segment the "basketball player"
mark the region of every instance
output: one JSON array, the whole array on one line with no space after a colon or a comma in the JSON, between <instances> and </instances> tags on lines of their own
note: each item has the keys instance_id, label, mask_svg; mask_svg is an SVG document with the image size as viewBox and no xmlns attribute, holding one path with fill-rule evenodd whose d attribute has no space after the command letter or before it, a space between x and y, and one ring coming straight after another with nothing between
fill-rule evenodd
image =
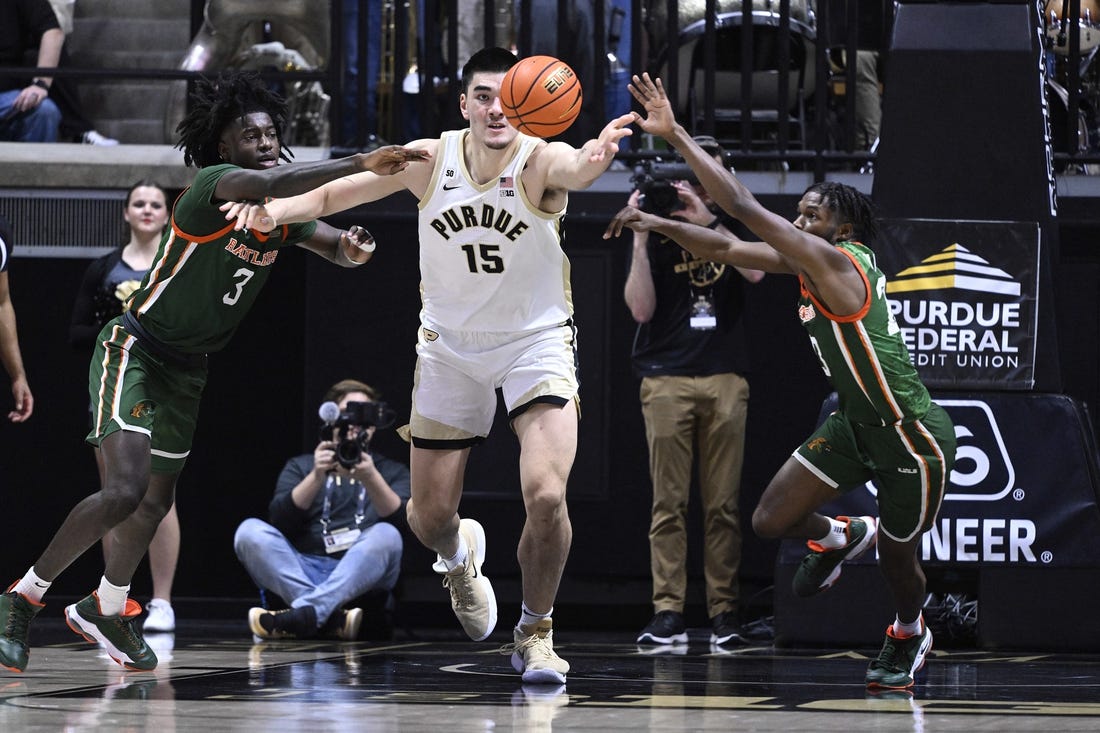
<instances>
[{"instance_id":1,"label":"basketball player","mask_svg":"<svg viewBox=\"0 0 1100 733\"><path fill-rule=\"evenodd\" d=\"M128 310L103 326L91 361L89 383L95 420L87 441L101 448L105 474L101 489L76 505L32 568L0 597L0 666L21 673L28 663L28 628L54 578L113 528L114 543L98 590L65 609L66 622L78 634L101 645L117 663L134 670L154 670L158 659L134 623L142 608L128 596L130 580L162 518L173 503L176 480L188 456L207 370L206 353L224 348L254 301L282 247L296 244L347 268L369 260L374 243L360 226L343 233L318 221L283 227L271 234L232 231L218 210L220 202L299 193L334 178L363 170L392 175L426 154L393 146L344 159L280 167L280 160L290 160L279 135L287 114L284 101L270 92L257 74L237 73L197 83L189 111L178 127L185 163L201 167L193 183L176 201L171 222L147 276L127 304Z\"/></svg>"},{"instance_id":2,"label":"basketball player","mask_svg":"<svg viewBox=\"0 0 1100 733\"><path fill-rule=\"evenodd\" d=\"M926 581L917 556L922 534L932 527L955 459L955 429L945 411L933 402L912 364L887 302L885 277L875 264L874 252L859 241L874 238L876 225L870 200L850 186L829 182L814 184L803 194L794 223L764 209L743 184L705 152L676 121L660 80L652 81L648 75L634 77L629 91L645 109L648 117L635 116L640 129L666 139L685 158L714 202L766 240L755 244L693 224L660 218L628 206L618 213L603 236L618 236L624 228L661 233L701 258L798 277L801 287L798 314L839 398L839 409L791 455L767 487L753 515L753 528L761 537L807 539L810 549L793 578L794 593L804 597L828 589L838 578L842 561L859 556L878 541L880 565L898 611L879 655L870 665L865 680L869 687L908 689L931 647L932 637L921 616ZM878 485L879 523L873 517L826 517L817 511L822 504L871 479Z\"/></svg>"},{"instance_id":3,"label":"basketball player","mask_svg":"<svg viewBox=\"0 0 1100 733\"><path fill-rule=\"evenodd\" d=\"M567 261L560 244L560 230L570 190L586 188L610 165L632 117L626 114L612 121L581 149L522 135L506 121L499 97L500 82L517 58L507 50L489 47L475 53L463 69L459 106L470 127L408 144L431 154L435 167L413 166L388 178L366 172L338 180L306 194L257 206L222 207L242 226L265 228L335 213L406 189L418 198L422 307L411 415L411 499L407 509L409 524L420 541L439 555L434 567L450 590L452 606L466 633L474 640L486 639L495 627L497 611L493 589L480 568L485 556L485 534L477 521L457 515L469 449L487 436L496 410L495 388L501 388L520 447L521 490L527 515L517 551L522 573L523 606L513 634L512 663L525 682L563 684L570 666L553 651L551 612L572 538L565 498L566 483L576 452L578 409L575 339Z\"/></svg>"}]
</instances>

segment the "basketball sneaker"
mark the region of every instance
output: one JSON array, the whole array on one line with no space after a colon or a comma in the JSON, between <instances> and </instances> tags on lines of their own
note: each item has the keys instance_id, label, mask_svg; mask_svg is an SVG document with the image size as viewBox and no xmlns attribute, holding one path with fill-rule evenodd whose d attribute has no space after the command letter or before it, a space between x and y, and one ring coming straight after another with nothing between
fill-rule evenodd
<instances>
[{"instance_id":1,"label":"basketball sneaker","mask_svg":"<svg viewBox=\"0 0 1100 733\"><path fill-rule=\"evenodd\" d=\"M544 618L533 626L515 627L513 636L515 643L503 645L500 651L504 654L511 653L511 662L514 669L521 674L522 682L536 684L565 684L570 665L554 652L552 638L552 619Z\"/></svg>"},{"instance_id":2,"label":"basketball sneaker","mask_svg":"<svg viewBox=\"0 0 1100 733\"><path fill-rule=\"evenodd\" d=\"M159 632L175 632L175 616L173 607L169 601L159 598L153 598L146 605L147 615L142 627L144 633Z\"/></svg>"},{"instance_id":3,"label":"basketball sneaker","mask_svg":"<svg viewBox=\"0 0 1100 733\"><path fill-rule=\"evenodd\" d=\"M257 607L251 608L249 612L249 628L255 636L264 639L296 638L303 639L316 637L319 632L316 622L316 611L311 605L272 611Z\"/></svg>"},{"instance_id":4,"label":"basketball sneaker","mask_svg":"<svg viewBox=\"0 0 1100 733\"><path fill-rule=\"evenodd\" d=\"M683 615L678 612L670 610L658 611L636 639L636 644L676 645L689 643Z\"/></svg>"},{"instance_id":5,"label":"basketball sneaker","mask_svg":"<svg viewBox=\"0 0 1100 733\"><path fill-rule=\"evenodd\" d=\"M841 574L841 566L844 561L857 559L876 543L876 520L871 516L853 517L838 516L837 520L843 520L847 522L846 530L847 542L842 548L828 549L813 541L806 542L811 551L804 557L792 580L792 590L798 597L808 597L828 589L834 584Z\"/></svg>"},{"instance_id":6,"label":"basketball sneaker","mask_svg":"<svg viewBox=\"0 0 1100 733\"><path fill-rule=\"evenodd\" d=\"M905 689L913 685L916 672L922 667L933 642L931 631L925 623L922 633L903 638L896 636L892 624L887 627L884 644L877 658L870 663L866 676L866 683L869 688Z\"/></svg>"},{"instance_id":7,"label":"basketball sneaker","mask_svg":"<svg viewBox=\"0 0 1100 733\"><path fill-rule=\"evenodd\" d=\"M473 519L460 519L459 531L465 539L468 550L467 559L464 565L447 572L443 558L437 555L437 562L433 564L433 569L444 576L443 585L450 590L452 608L466 634L475 641L482 641L491 634L497 621L497 605L494 591L489 580L482 572L481 567L485 557L485 534L481 525Z\"/></svg>"},{"instance_id":8,"label":"basketball sneaker","mask_svg":"<svg viewBox=\"0 0 1100 733\"><path fill-rule=\"evenodd\" d=\"M103 615L100 610L98 592L94 591L90 595L65 608L66 622L73 631L92 643L98 643L115 662L128 669L139 671L147 671L155 669L158 663L157 655L147 644L135 624L142 611L141 605L132 599L128 599L122 613L115 615Z\"/></svg>"},{"instance_id":9,"label":"basketball sneaker","mask_svg":"<svg viewBox=\"0 0 1100 733\"><path fill-rule=\"evenodd\" d=\"M32 601L22 594L11 590L0 595L0 666L12 672L24 672L29 660L29 649L28 640L30 623L44 605Z\"/></svg>"},{"instance_id":10,"label":"basketball sneaker","mask_svg":"<svg viewBox=\"0 0 1100 733\"><path fill-rule=\"evenodd\" d=\"M744 644L745 642L741 635L741 630L737 620L737 613L733 611L725 611L717 614L711 618L712 632L709 643L716 646Z\"/></svg>"},{"instance_id":11,"label":"basketball sneaker","mask_svg":"<svg viewBox=\"0 0 1100 733\"><path fill-rule=\"evenodd\" d=\"M347 609L338 609L332 613L321 629L321 635L325 637L348 641L357 639L364 614L362 608L355 607Z\"/></svg>"}]
</instances>

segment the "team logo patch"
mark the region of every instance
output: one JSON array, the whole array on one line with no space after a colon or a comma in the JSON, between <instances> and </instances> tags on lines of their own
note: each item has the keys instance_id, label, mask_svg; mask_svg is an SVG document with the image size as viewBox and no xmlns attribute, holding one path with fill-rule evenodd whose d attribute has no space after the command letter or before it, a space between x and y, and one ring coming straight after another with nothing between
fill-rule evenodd
<instances>
[{"instance_id":1,"label":"team logo patch","mask_svg":"<svg viewBox=\"0 0 1100 733\"><path fill-rule=\"evenodd\" d=\"M138 419L149 417L153 414L154 408L152 404L142 401L134 405L130 412L131 417Z\"/></svg>"},{"instance_id":2,"label":"team logo patch","mask_svg":"<svg viewBox=\"0 0 1100 733\"><path fill-rule=\"evenodd\" d=\"M428 341L434 341L439 338L439 334L436 332L426 328L422 329L425 339Z\"/></svg>"},{"instance_id":3,"label":"team logo patch","mask_svg":"<svg viewBox=\"0 0 1100 733\"><path fill-rule=\"evenodd\" d=\"M807 450L819 452L831 452L827 439L823 437L819 437L812 440L807 443Z\"/></svg>"},{"instance_id":4,"label":"team logo patch","mask_svg":"<svg viewBox=\"0 0 1100 733\"><path fill-rule=\"evenodd\" d=\"M801 322L805 323L815 318L816 314L815 310L812 304L808 305L799 306L798 315Z\"/></svg>"}]
</instances>

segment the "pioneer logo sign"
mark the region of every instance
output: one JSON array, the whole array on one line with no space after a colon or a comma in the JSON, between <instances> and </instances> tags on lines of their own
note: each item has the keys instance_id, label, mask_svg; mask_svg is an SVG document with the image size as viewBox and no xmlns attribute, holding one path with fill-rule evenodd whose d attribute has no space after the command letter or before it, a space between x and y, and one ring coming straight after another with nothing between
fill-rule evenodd
<instances>
[{"instance_id":1,"label":"pioneer logo sign","mask_svg":"<svg viewBox=\"0 0 1100 733\"><path fill-rule=\"evenodd\" d=\"M875 245L879 267L888 275L887 295L911 357L926 384L934 388L963 388L1032 389L1035 385L1035 369L1038 298L1040 232L1037 223L930 220L913 219L884 221L883 234Z\"/></svg>"}]
</instances>

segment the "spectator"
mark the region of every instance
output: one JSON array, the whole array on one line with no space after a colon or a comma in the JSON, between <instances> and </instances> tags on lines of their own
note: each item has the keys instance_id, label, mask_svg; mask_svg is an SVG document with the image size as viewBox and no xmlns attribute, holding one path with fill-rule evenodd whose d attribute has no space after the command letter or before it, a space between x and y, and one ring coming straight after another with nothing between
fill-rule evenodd
<instances>
[{"instance_id":1,"label":"spectator","mask_svg":"<svg viewBox=\"0 0 1100 733\"><path fill-rule=\"evenodd\" d=\"M119 142L98 132L84 114L77 82L73 79L61 76L54 79L49 91L50 98L54 101L61 113L58 138L62 141L68 141L105 146L115 146ZM57 64L58 68L73 66L69 51L68 39L73 30L73 20L75 0L49 0L57 17L61 29L65 37Z\"/></svg>"},{"instance_id":2,"label":"spectator","mask_svg":"<svg viewBox=\"0 0 1100 733\"><path fill-rule=\"evenodd\" d=\"M282 129L288 114L285 100L271 92L256 73L226 72L214 80L196 81L188 113L178 127L185 164L201 167L192 185L174 202L172 232L162 247L161 260L130 299L131 307L101 330L89 369L90 398L96 405L96 421L86 440L104 450L106 473L103 487L78 503L28 570L0 596L0 666L23 672L29 660L29 628L54 580L112 527L116 537L98 588L64 610L68 625L87 640L99 643L116 662L130 669L155 670L159 660L134 623L141 609L129 596L131 578L159 524L174 502L177 479L189 456L202 393L207 377L206 353L219 351L230 341L265 283L282 249L296 244L342 267L356 267L369 260L375 246L369 234L357 225L343 233L320 221L282 227L272 236L256 236L227 227L217 205L226 200L257 200L305 191L357 171L370 170L384 178L427 156L423 153L393 146L330 161L279 165L290 157L282 145Z\"/></svg>"},{"instance_id":3,"label":"spectator","mask_svg":"<svg viewBox=\"0 0 1100 733\"><path fill-rule=\"evenodd\" d=\"M312 452L289 459L279 477L269 508L269 523L255 517L244 520L235 532L234 551L258 587L273 592L290 607L279 612L257 607L249 610L249 627L260 638L287 637L308 638L327 633L346 640L356 639L363 614L361 608L344 608L345 604L372 591L391 592L398 580L403 548L402 536L395 524L404 525L404 509L410 495L409 469L368 448L377 426L350 422L345 433L323 438ZM349 403L377 403L377 394L368 384L347 378L330 387L323 401L336 403L342 415L347 413ZM338 445L360 446L349 454L338 461ZM365 450L357 441L365 434Z\"/></svg>"},{"instance_id":4,"label":"spectator","mask_svg":"<svg viewBox=\"0 0 1100 733\"><path fill-rule=\"evenodd\" d=\"M127 225L128 240L111 252L93 261L87 269L75 299L70 330L70 344L92 353L98 335L105 324L122 313L130 296L139 286L155 258L169 217L166 193L158 183L141 179L129 188L123 209L123 217ZM180 546L180 529L176 506L174 502L158 527L149 546L149 562L153 584L152 598L146 606L147 614L142 628L147 632L173 632L175 628L175 613L171 603L171 594ZM100 447L93 446L101 487L105 479L104 459ZM110 550L113 531L102 541L105 559ZM89 405L89 420L95 405Z\"/></svg>"},{"instance_id":5,"label":"spectator","mask_svg":"<svg viewBox=\"0 0 1100 733\"><path fill-rule=\"evenodd\" d=\"M19 345L15 311L10 296L7 270L14 244L10 226L6 220L0 215L0 358L11 381L11 390L14 402L14 410L8 412L8 418L11 422L20 423L30 418L33 412L34 400L27 381Z\"/></svg>"},{"instance_id":6,"label":"spectator","mask_svg":"<svg viewBox=\"0 0 1100 733\"><path fill-rule=\"evenodd\" d=\"M707 613L712 627L711 643L718 645L740 642L738 610L741 537L739 498L749 391L747 346L742 319L744 282L757 283L764 275L758 270L735 267L698 258L658 236L635 231L630 269L624 291L625 300L639 326L632 356L635 373L642 378L640 395L649 451L653 498L650 542L654 616L636 640L641 644L687 644L684 614L687 585L687 512L692 481L693 452L698 451L698 482L703 511L703 555ZM674 184L683 209L661 213L728 234L732 223L719 212L700 185L678 180ZM720 163L725 154L713 137L700 137L695 140ZM628 200L631 206L638 206L639 190Z\"/></svg>"},{"instance_id":7,"label":"spectator","mask_svg":"<svg viewBox=\"0 0 1100 733\"><path fill-rule=\"evenodd\" d=\"M37 46L37 56L34 62L37 68L57 68L64 39L57 18L47 0L4 0L0 5L0 66L22 67ZM5 75L0 74L0 141L41 142L53 142L57 140L61 113L49 94L54 78L47 76L29 77Z\"/></svg>"}]
</instances>

